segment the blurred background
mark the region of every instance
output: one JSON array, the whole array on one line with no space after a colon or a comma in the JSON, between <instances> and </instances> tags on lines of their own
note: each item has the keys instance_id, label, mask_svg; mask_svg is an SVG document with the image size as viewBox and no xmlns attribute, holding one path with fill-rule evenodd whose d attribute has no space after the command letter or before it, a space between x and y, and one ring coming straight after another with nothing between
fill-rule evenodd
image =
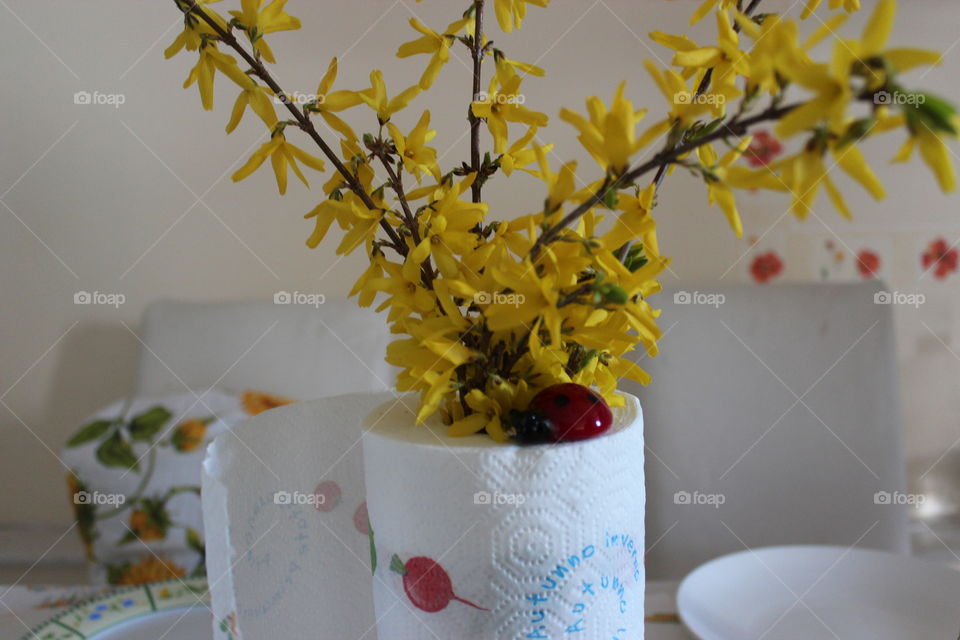
<instances>
[{"instance_id":1,"label":"blurred background","mask_svg":"<svg viewBox=\"0 0 960 640\"><path fill-rule=\"evenodd\" d=\"M320 200L323 178L314 172L310 191L294 180L282 199L267 168L236 186L229 177L267 137L251 113L231 136L223 135L236 89L218 80L215 111L203 112L196 88L180 89L194 62L192 53L165 62L162 51L179 34L184 19L171 1L0 0L1 79L0 110L5 116L0 157L0 321L0 487L0 561L29 563L61 535L72 518L57 452L68 435L93 411L132 391L142 311L155 299L220 300L271 298L278 290L317 293L331 299L345 296L363 266L364 256L337 257L330 242L313 251L303 244L314 224L301 217ZM811 218L800 223L788 212L789 201L774 194L741 195L745 238L735 238L719 210L707 206L705 190L679 171L665 182L657 212L663 253L674 258L665 285L752 282L764 287L786 282L854 281L881 277L890 291L911 295L922 304L894 304L906 445L914 479L947 460L960 434L960 275L955 270L960 221L956 200L942 194L922 164L889 165L902 140L894 133L865 143L869 161L889 189L886 200L877 204L842 175L836 177L855 213L855 221L843 221L822 195ZM510 57L545 67L547 78L528 78L523 87L527 106L550 114L552 125L539 136L554 143L552 165L577 158L586 177L595 167L557 114L562 105L582 111L584 95L611 96L622 78L634 103L651 108L650 123L659 118L665 104L640 63L649 58L667 65L671 54L646 36L652 26L704 40L714 37L712 19L688 29L686 21L697 2L685 0L554 0L549 11L531 8L525 29L495 41ZM406 22L415 15L434 27L454 20L461 2L378 0L348 3L293 0L287 10L303 19L304 29L275 35L270 41L279 61L274 73L286 91L312 94L331 57L339 56L341 70L335 88L366 89L370 69L383 69L391 96L417 81L426 59L393 57L398 45L417 36ZM911 74L906 83L960 102L954 57L960 56L954 3L946 0L903 3L891 46L920 46L946 52L943 67ZM452 167L468 155L466 111L470 93L466 49L458 48L430 94L395 119L406 132L429 99L442 167ZM542 184L519 174L508 185L486 189L493 216L509 217L536 210L543 196ZM358 132L371 130L369 112L358 108L344 116ZM857 36L873 2L864 0L865 10L853 16L844 30ZM797 15L803 3L769 0L770 5ZM83 94L113 96L109 104L87 103ZM70 545L61 554L80 553Z\"/></svg>"}]
</instances>

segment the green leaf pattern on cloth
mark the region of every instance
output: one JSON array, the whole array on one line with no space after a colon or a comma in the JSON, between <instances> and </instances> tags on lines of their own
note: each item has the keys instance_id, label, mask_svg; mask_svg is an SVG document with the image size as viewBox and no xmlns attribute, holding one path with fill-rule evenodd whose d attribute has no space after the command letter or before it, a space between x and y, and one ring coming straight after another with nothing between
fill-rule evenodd
<instances>
[{"instance_id":1,"label":"green leaf pattern on cloth","mask_svg":"<svg viewBox=\"0 0 960 640\"><path fill-rule=\"evenodd\" d=\"M62 457L71 469L67 477L76 524L88 557L93 581L132 585L155 580L204 576L205 551L200 506L201 465L207 442L257 412L288 402L283 398L249 390L237 395L213 390L203 394L201 402L193 392L157 398L133 398L113 404L84 422L66 442Z\"/></svg>"}]
</instances>

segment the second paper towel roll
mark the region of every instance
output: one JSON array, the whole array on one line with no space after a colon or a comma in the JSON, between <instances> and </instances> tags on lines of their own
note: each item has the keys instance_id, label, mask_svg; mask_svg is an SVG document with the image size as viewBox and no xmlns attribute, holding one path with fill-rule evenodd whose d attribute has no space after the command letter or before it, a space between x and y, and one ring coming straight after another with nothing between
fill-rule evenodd
<instances>
[{"instance_id":1,"label":"second paper towel roll","mask_svg":"<svg viewBox=\"0 0 960 640\"><path fill-rule=\"evenodd\" d=\"M524 447L494 442L484 435L451 439L439 423L415 426L408 406L416 403L408 397L379 407L366 419L363 448L368 508L377 563L373 578L374 600L379 640L496 640L574 638L582 640L635 640L643 637L644 565L644 448L642 415L638 399L627 394L625 407L614 409L615 424L607 435L581 442Z\"/></svg>"}]
</instances>

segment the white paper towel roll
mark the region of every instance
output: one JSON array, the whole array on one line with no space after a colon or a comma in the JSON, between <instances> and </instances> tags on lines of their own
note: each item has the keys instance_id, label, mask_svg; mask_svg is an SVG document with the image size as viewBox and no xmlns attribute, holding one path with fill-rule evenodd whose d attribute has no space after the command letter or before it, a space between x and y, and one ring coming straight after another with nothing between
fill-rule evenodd
<instances>
[{"instance_id":1,"label":"white paper towel roll","mask_svg":"<svg viewBox=\"0 0 960 640\"><path fill-rule=\"evenodd\" d=\"M368 508L378 559L374 580L374 602L379 640L495 640L575 638L579 640L635 640L643 637L644 571L644 448L642 414L636 397L627 396L626 407L614 410L615 425L605 436L574 443L520 447L495 443L485 436L450 439L438 423L417 427L404 403L387 403L366 419L363 449Z\"/></svg>"}]
</instances>

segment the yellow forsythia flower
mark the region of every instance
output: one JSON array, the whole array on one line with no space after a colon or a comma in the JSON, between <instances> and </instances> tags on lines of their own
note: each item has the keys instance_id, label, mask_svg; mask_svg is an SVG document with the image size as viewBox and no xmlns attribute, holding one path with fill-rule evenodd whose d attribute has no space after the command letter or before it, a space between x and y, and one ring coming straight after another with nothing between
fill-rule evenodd
<instances>
[{"instance_id":1,"label":"yellow forsythia flower","mask_svg":"<svg viewBox=\"0 0 960 640\"><path fill-rule=\"evenodd\" d=\"M825 149L822 144L809 144L799 153L771 164L769 168L779 175L786 188L793 196L792 212L800 219L806 218L812 210L821 185L825 188L831 201L840 213L846 217L850 217L851 213L841 194L830 177L828 169L824 161ZM854 143L840 148L831 144L830 149L833 155L833 162L860 184L878 201L886 196L883 185L871 169L862 153Z\"/></svg>"},{"instance_id":2,"label":"yellow forsythia flower","mask_svg":"<svg viewBox=\"0 0 960 640\"><path fill-rule=\"evenodd\" d=\"M232 181L237 182L243 180L259 168L267 158L271 159L279 191L281 195L285 194L287 186L288 167L292 169L296 175L309 188L309 183L297 164L298 160L316 171L324 171L324 165L323 161L308 154L294 145L287 142L282 132L276 132L272 136L270 141L266 143L250 157L246 164L233 174Z\"/></svg>"},{"instance_id":3,"label":"yellow forsythia flower","mask_svg":"<svg viewBox=\"0 0 960 640\"><path fill-rule=\"evenodd\" d=\"M430 54L431 58L426 69L422 75L419 84L421 89L426 90L430 88L444 65L449 61L450 53L450 48L455 36L466 27L470 27L473 23L473 19L465 18L452 23L440 34L426 26L416 18L411 18L410 25L423 36L418 39L402 44L396 54L399 59L419 54Z\"/></svg>"},{"instance_id":4,"label":"yellow forsythia flower","mask_svg":"<svg viewBox=\"0 0 960 640\"><path fill-rule=\"evenodd\" d=\"M497 76L491 81L488 93L472 103L471 109L474 116L485 119L489 130L494 140L494 149L496 153L503 153L507 147L508 135L508 121L541 127L548 125L548 118L545 114L532 111L524 106L525 99L520 92L521 76L514 74L497 87L498 80Z\"/></svg>"},{"instance_id":5,"label":"yellow forsythia flower","mask_svg":"<svg viewBox=\"0 0 960 640\"><path fill-rule=\"evenodd\" d=\"M182 86L186 89L197 83L204 110L212 110L214 102L213 94L215 74L218 70L229 77L243 87L250 79L242 71L237 64L235 58L219 51L214 43L207 43L200 48L199 59Z\"/></svg>"},{"instance_id":6,"label":"yellow forsythia flower","mask_svg":"<svg viewBox=\"0 0 960 640\"><path fill-rule=\"evenodd\" d=\"M534 148L528 146L536 136L538 128L534 125L529 127L526 134L512 143L510 147L500 158L500 168L506 176L510 176L514 170L524 171L538 178L539 172L524 168L538 160ZM555 145L549 144L542 147L544 152L550 152Z\"/></svg>"},{"instance_id":7,"label":"yellow forsythia flower","mask_svg":"<svg viewBox=\"0 0 960 640\"><path fill-rule=\"evenodd\" d=\"M357 136L348 124L334 114L362 103L362 99L357 92L345 90L331 91L338 72L338 61L335 56L329 64L327 71L319 83L317 91L317 99L309 108L310 112L318 113L329 126L350 141L356 140Z\"/></svg>"},{"instance_id":8,"label":"yellow forsythia flower","mask_svg":"<svg viewBox=\"0 0 960 640\"><path fill-rule=\"evenodd\" d=\"M197 51L203 43L203 36L216 36L214 29L203 19L195 15L185 16L185 25L184 29L171 44L164 50L164 56L168 59L176 55L182 50ZM205 6L222 0L197 0L197 5L201 7L205 14L211 18L226 32L229 28L225 20L214 11Z\"/></svg>"},{"instance_id":9,"label":"yellow forsythia flower","mask_svg":"<svg viewBox=\"0 0 960 640\"><path fill-rule=\"evenodd\" d=\"M233 132L239 124L248 105L257 115L271 131L277 125L278 121L272 98L272 92L266 87L258 85L248 77L249 84L241 90L234 105L230 120L225 128L228 134Z\"/></svg>"},{"instance_id":10,"label":"yellow forsythia flower","mask_svg":"<svg viewBox=\"0 0 960 640\"><path fill-rule=\"evenodd\" d=\"M376 112L381 123L387 123L393 114L407 107L412 100L421 92L420 87L415 85L406 89L392 99L388 98L381 70L376 70L370 73L371 88L360 92L358 97Z\"/></svg>"},{"instance_id":11,"label":"yellow forsythia flower","mask_svg":"<svg viewBox=\"0 0 960 640\"><path fill-rule=\"evenodd\" d=\"M842 7L848 13L861 9L860 0L829 0L829 7L832 11ZM808 18L819 6L823 0L808 0L801 15L802 20Z\"/></svg>"},{"instance_id":12,"label":"yellow forsythia flower","mask_svg":"<svg viewBox=\"0 0 960 640\"><path fill-rule=\"evenodd\" d=\"M587 110L589 114L589 120L570 110L563 108L560 114L561 119L575 126L580 133L578 139L603 169L620 173L626 170L632 157L640 147L636 135L636 127L646 114L646 110L635 110L632 102L624 97L625 83L621 83L608 110L602 100L597 97L587 98Z\"/></svg>"},{"instance_id":13,"label":"yellow forsythia flower","mask_svg":"<svg viewBox=\"0 0 960 640\"><path fill-rule=\"evenodd\" d=\"M263 36L270 33L287 30L298 30L301 25L299 19L291 16L283 10L287 0L274 0L261 10L264 0L241 0L241 11L233 10L229 13L246 29L256 51L268 62L275 63L276 61L273 53Z\"/></svg>"},{"instance_id":14,"label":"yellow forsythia flower","mask_svg":"<svg viewBox=\"0 0 960 640\"><path fill-rule=\"evenodd\" d=\"M430 111L424 111L418 123L408 135L402 134L398 128L391 123L386 124L397 150L401 158L405 169L416 177L418 184L423 173L430 173L436 180L440 181L440 169L437 163L437 151L425 145L436 136L437 131L429 129L430 117Z\"/></svg>"},{"instance_id":15,"label":"yellow forsythia flower","mask_svg":"<svg viewBox=\"0 0 960 640\"><path fill-rule=\"evenodd\" d=\"M737 0L705 0L698 8L692 16L689 22L690 25L695 24L708 14L719 4L722 10L726 10L735 7L737 4Z\"/></svg>"},{"instance_id":16,"label":"yellow forsythia flower","mask_svg":"<svg viewBox=\"0 0 960 640\"><path fill-rule=\"evenodd\" d=\"M502 30L506 32L512 32L514 28L521 28L523 20L525 17L528 3L538 7L545 8L551 0L494 0L494 7L498 22Z\"/></svg>"},{"instance_id":17,"label":"yellow forsythia flower","mask_svg":"<svg viewBox=\"0 0 960 640\"><path fill-rule=\"evenodd\" d=\"M951 193L957 189L957 180L951 152L942 138L922 124L908 138L894 159L895 162L905 162L911 158L914 146L919 146L922 159L934 173L942 192Z\"/></svg>"},{"instance_id":18,"label":"yellow forsythia flower","mask_svg":"<svg viewBox=\"0 0 960 640\"><path fill-rule=\"evenodd\" d=\"M725 181L727 171L742 154L749 145L751 138L745 138L737 147L725 154L723 158L719 159L711 145L703 145L696 150L702 165L710 170L712 175L706 181L709 203L718 205L724 213L731 228L739 239L743 234L742 223L731 188Z\"/></svg>"}]
</instances>

